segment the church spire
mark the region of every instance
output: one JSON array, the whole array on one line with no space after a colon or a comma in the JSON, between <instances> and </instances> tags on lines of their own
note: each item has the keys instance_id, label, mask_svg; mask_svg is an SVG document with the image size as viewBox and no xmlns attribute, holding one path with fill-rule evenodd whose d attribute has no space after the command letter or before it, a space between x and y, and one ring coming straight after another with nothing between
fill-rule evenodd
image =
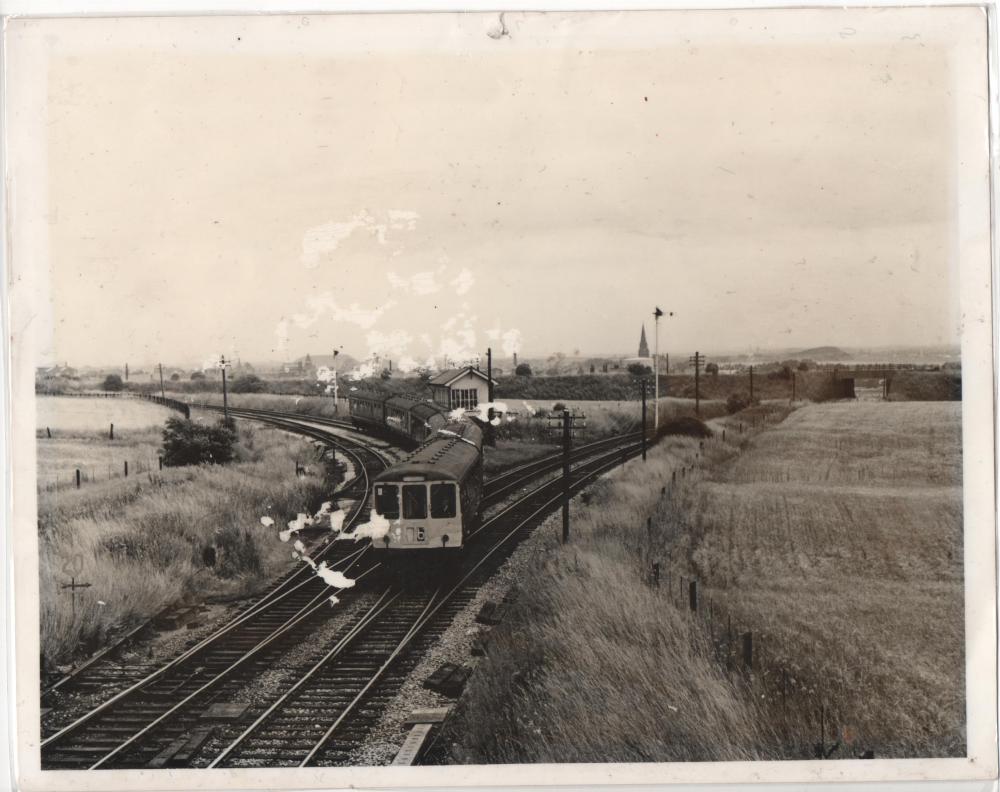
<instances>
[{"instance_id":1,"label":"church spire","mask_svg":"<svg viewBox=\"0 0 1000 792\"><path fill-rule=\"evenodd\" d=\"M638 355L639 358L646 358L650 357L645 332L645 328L643 323L642 327L640 340L639 344Z\"/></svg>"}]
</instances>

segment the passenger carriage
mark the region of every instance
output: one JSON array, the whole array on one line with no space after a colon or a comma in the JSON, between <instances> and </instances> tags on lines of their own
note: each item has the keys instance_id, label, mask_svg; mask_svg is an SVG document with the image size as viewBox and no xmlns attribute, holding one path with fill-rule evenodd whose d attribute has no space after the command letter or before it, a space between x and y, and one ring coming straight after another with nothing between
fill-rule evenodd
<instances>
[{"instance_id":1,"label":"passenger carriage","mask_svg":"<svg viewBox=\"0 0 1000 792\"><path fill-rule=\"evenodd\" d=\"M482 462L482 431L470 422L450 422L438 429L407 459L374 478L372 512L390 521L390 527L387 535L373 543L377 551L457 550L463 546L466 538L477 523L483 483Z\"/></svg>"}]
</instances>

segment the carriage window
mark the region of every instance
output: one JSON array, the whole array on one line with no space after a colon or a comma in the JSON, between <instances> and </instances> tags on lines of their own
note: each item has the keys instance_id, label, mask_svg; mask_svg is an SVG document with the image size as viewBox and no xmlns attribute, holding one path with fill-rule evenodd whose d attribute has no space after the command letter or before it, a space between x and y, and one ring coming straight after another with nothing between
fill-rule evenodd
<instances>
[{"instance_id":1,"label":"carriage window","mask_svg":"<svg viewBox=\"0 0 1000 792\"><path fill-rule=\"evenodd\" d=\"M456 503L455 486L449 483L447 484L435 484L431 485L431 516L434 518L452 518L456 516Z\"/></svg>"},{"instance_id":2,"label":"carriage window","mask_svg":"<svg viewBox=\"0 0 1000 792\"><path fill-rule=\"evenodd\" d=\"M404 485L402 489L403 497L403 517L406 519L423 519L427 517L427 494L426 485Z\"/></svg>"},{"instance_id":3,"label":"carriage window","mask_svg":"<svg viewBox=\"0 0 1000 792\"><path fill-rule=\"evenodd\" d=\"M376 509L377 513L389 519L399 519L399 510L398 487L395 485L377 485L375 489Z\"/></svg>"}]
</instances>

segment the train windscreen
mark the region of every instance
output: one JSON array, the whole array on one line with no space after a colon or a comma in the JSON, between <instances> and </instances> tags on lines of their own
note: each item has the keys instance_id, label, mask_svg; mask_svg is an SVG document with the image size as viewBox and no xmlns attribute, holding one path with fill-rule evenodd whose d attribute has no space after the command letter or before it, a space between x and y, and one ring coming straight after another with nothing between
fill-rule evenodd
<instances>
[{"instance_id":1,"label":"train windscreen","mask_svg":"<svg viewBox=\"0 0 1000 792\"><path fill-rule=\"evenodd\" d=\"M375 486L375 506L377 513L388 519L398 519L400 514L398 489L397 485L383 484Z\"/></svg>"},{"instance_id":2,"label":"train windscreen","mask_svg":"<svg viewBox=\"0 0 1000 792\"><path fill-rule=\"evenodd\" d=\"M432 518L452 518L456 516L456 494L455 485L449 483L431 484L431 514Z\"/></svg>"},{"instance_id":3,"label":"train windscreen","mask_svg":"<svg viewBox=\"0 0 1000 792\"><path fill-rule=\"evenodd\" d=\"M403 485L402 490L403 512L404 519L425 519L427 516L427 490L426 485L421 484L419 485Z\"/></svg>"}]
</instances>

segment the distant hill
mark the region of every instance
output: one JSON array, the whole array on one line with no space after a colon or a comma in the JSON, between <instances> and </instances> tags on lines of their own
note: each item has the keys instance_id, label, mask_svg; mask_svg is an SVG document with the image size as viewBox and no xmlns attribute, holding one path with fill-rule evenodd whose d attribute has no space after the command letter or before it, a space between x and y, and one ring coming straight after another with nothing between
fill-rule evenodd
<instances>
[{"instance_id":1,"label":"distant hill","mask_svg":"<svg viewBox=\"0 0 1000 792\"><path fill-rule=\"evenodd\" d=\"M845 360L850 358L849 354L840 348L832 346L822 346L813 348L805 349L795 353L796 357L824 361L832 361Z\"/></svg>"}]
</instances>

